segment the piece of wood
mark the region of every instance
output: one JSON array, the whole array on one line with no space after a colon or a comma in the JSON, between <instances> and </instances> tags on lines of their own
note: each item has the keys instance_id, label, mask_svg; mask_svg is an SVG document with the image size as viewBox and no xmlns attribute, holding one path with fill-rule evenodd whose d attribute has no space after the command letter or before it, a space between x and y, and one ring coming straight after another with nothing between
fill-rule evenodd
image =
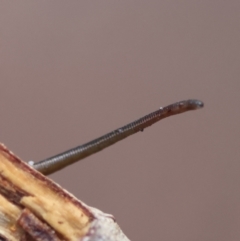
<instances>
[{"instance_id":1,"label":"piece of wood","mask_svg":"<svg viewBox=\"0 0 240 241\"><path fill-rule=\"evenodd\" d=\"M69 240L98 241L102 240L115 241L129 241L122 232L112 216L104 213L99 210L88 206L69 193L51 180L37 171L10 152L4 145L0 144L0 240L19 241L29 240L44 241L58 241Z\"/></svg>"}]
</instances>

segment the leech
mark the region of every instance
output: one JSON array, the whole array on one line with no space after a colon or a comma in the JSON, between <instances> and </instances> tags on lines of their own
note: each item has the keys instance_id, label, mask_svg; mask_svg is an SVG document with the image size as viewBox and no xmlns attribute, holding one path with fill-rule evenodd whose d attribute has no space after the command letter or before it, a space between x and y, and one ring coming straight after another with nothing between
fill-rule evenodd
<instances>
[{"instance_id":1,"label":"leech","mask_svg":"<svg viewBox=\"0 0 240 241\"><path fill-rule=\"evenodd\" d=\"M180 101L165 107L161 107L160 109L145 116L139 119L124 126L113 131L94 140L80 146L74 148L55 156L46 159L39 162L35 163L31 161L31 165L37 170L42 173L46 175L51 174L86 157L100 151L105 148L137 132L142 131L147 127L164 118L191 110L195 110L203 107L204 105L202 101L196 100L186 100L184 101Z\"/></svg>"}]
</instances>

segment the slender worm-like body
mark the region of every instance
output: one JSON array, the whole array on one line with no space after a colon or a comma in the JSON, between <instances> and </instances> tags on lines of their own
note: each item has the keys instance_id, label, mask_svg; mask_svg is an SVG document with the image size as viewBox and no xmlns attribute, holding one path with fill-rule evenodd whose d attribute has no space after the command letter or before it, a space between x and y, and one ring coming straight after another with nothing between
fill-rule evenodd
<instances>
[{"instance_id":1,"label":"slender worm-like body","mask_svg":"<svg viewBox=\"0 0 240 241\"><path fill-rule=\"evenodd\" d=\"M29 162L35 169L42 173L46 175L53 173L69 165L82 159L103 149L131 135L137 132L142 131L147 127L164 118L191 110L202 108L204 105L202 101L191 99L190 100L180 101L162 108L124 126L113 131L94 140L82 145L69 150L60 154L41 161L36 163Z\"/></svg>"}]
</instances>

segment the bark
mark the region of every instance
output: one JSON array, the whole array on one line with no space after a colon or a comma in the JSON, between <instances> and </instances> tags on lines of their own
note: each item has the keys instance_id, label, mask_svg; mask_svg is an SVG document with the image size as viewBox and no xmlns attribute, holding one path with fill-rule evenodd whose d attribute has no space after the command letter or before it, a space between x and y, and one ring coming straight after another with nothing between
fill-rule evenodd
<instances>
[{"instance_id":1,"label":"bark","mask_svg":"<svg viewBox=\"0 0 240 241\"><path fill-rule=\"evenodd\" d=\"M88 206L82 202L78 200L71 194L21 160L8 150L4 145L0 144L0 240L19 241L56 241L71 240L98 241L102 240L111 241L128 241L127 237L123 234L112 215L105 214L99 210Z\"/></svg>"}]
</instances>

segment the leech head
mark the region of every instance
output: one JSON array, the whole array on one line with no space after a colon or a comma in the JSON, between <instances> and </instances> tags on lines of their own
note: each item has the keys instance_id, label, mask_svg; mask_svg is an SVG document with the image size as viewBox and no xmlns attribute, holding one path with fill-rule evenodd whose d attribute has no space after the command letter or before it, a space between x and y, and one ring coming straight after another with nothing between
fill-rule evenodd
<instances>
[{"instance_id":1,"label":"leech head","mask_svg":"<svg viewBox=\"0 0 240 241\"><path fill-rule=\"evenodd\" d=\"M194 99L188 99L190 100L186 100L174 103L174 104L164 107L163 109L165 113L169 113L169 116L185 112L191 110L196 110L201 108L205 105L204 104L202 101Z\"/></svg>"},{"instance_id":2,"label":"leech head","mask_svg":"<svg viewBox=\"0 0 240 241\"><path fill-rule=\"evenodd\" d=\"M199 100L192 99L187 101L189 105L189 109L193 110L202 108L203 106L204 108L204 103L203 102Z\"/></svg>"}]
</instances>

